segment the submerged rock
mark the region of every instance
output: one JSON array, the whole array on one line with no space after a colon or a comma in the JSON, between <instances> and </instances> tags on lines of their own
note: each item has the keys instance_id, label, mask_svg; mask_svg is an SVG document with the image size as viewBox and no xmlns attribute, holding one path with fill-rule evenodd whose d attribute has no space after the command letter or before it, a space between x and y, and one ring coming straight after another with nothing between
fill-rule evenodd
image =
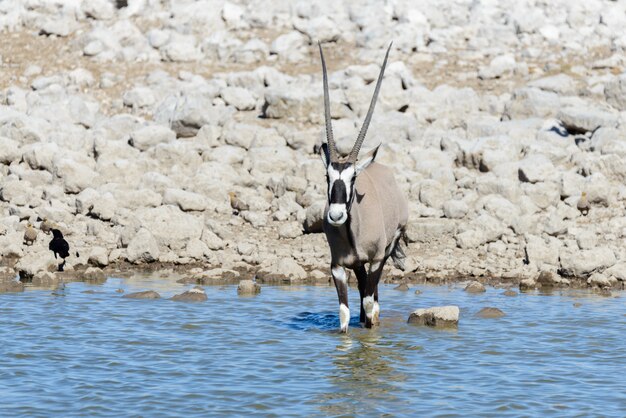
<instances>
[{"instance_id":1,"label":"submerged rock","mask_svg":"<svg viewBox=\"0 0 626 418\"><path fill-rule=\"evenodd\" d=\"M503 293L504 296L508 296L510 297L517 296L518 294L516 291L512 290L509 289L504 292Z\"/></svg>"},{"instance_id":2,"label":"submerged rock","mask_svg":"<svg viewBox=\"0 0 626 418\"><path fill-rule=\"evenodd\" d=\"M410 289L408 285L405 283L401 283L392 290L404 291L408 291Z\"/></svg>"},{"instance_id":3,"label":"submerged rock","mask_svg":"<svg viewBox=\"0 0 626 418\"><path fill-rule=\"evenodd\" d=\"M542 271L536 280L536 283L540 284L542 288L557 287L567 287L570 285L570 281L568 279L562 278L557 274L553 272L547 271Z\"/></svg>"},{"instance_id":4,"label":"submerged rock","mask_svg":"<svg viewBox=\"0 0 626 418\"><path fill-rule=\"evenodd\" d=\"M161 297L160 294L155 291L151 290L146 290L148 291L143 291L126 294L122 298L137 299L158 299Z\"/></svg>"},{"instance_id":5,"label":"submerged rock","mask_svg":"<svg viewBox=\"0 0 626 418\"><path fill-rule=\"evenodd\" d=\"M481 283L477 281L471 281L464 289L465 291L469 293L479 293L486 292L485 286Z\"/></svg>"},{"instance_id":6,"label":"submerged rock","mask_svg":"<svg viewBox=\"0 0 626 418\"><path fill-rule=\"evenodd\" d=\"M209 284L219 282L234 280L240 277L240 273L234 270L221 268L212 269L195 273L189 276L184 277L176 281L179 283L188 284Z\"/></svg>"},{"instance_id":7,"label":"submerged rock","mask_svg":"<svg viewBox=\"0 0 626 418\"><path fill-rule=\"evenodd\" d=\"M433 327L456 327L458 324L460 311L458 306L444 306L440 307L433 307L426 309L418 309L411 313L408 319L408 323Z\"/></svg>"},{"instance_id":8,"label":"submerged rock","mask_svg":"<svg viewBox=\"0 0 626 418\"><path fill-rule=\"evenodd\" d=\"M84 279L88 281L102 282L106 281L106 277L102 269L95 267L88 267L83 274Z\"/></svg>"},{"instance_id":9,"label":"submerged rock","mask_svg":"<svg viewBox=\"0 0 626 418\"><path fill-rule=\"evenodd\" d=\"M10 280L8 281L4 281L0 282L0 293L11 292L23 292L24 290L24 285L22 282L14 280Z\"/></svg>"},{"instance_id":10,"label":"submerged rock","mask_svg":"<svg viewBox=\"0 0 626 418\"><path fill-rule=\"evenodd\" d=\"M54 273L45 271L40 271L33 276L32 281L32 285L38 287L46 287L58 285L61 279Z\"/></svg>"},{"instance_id":11,"label":"submerged rock","mask_svg":"<svg viewBox=\"0 0 626 418\"><path fill-rule=\"evenodd\" d=\"M482 318L488 319L495 318L500 318L506 315L503 311L497 308L493 307L484 307L477 312L476 316Z\"/></svg>"},{"instance_id":12,"label":"submerged rock","mask_svg":"<svg viewBox=\"0 0 626 418\"><path fill-rule=\"evenodd\" d=\"M236 292L240 295L253 295L257 294L261 292L261 286L257 283L251 280L242 280L239 284Z\"/></svg>"},{"instance_id":13,"label":"submerged rock","mask_svg":"<svg viewBox=\"0 0 626 418\"><path fill-rule=\"evenodd\" d=\"M528 279L521 280L519 286L520 291L533 290L537 287L537 283L534 278L526 278Z\"/></svg>"},{"instance_id":14,"label":"submerged rock","mask_svg":"<svg viewBox=\"0 0 626 418\"><path fill-rule=\"evenodd\" d=\"M202 302L208 300L207 296L203 288L196 285L194 288L172 297L171 300L175 301L192 302Z\"/></svg>"}]
</instances>

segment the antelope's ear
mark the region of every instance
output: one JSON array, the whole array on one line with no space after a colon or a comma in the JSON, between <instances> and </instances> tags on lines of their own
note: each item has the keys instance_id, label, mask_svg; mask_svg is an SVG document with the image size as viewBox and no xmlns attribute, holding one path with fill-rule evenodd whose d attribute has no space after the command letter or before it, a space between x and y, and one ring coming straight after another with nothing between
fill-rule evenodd
<instances>
[{"instance_id":1,"label":"antelope's ear","mask_svg":"<svg viewBox=\"0 0 626 418\"><path fill-rule=\"evenodd\" d=\"M375 160L376 156L381 144L378 144L377 146L368 152L359 159L356 164L356 173L357 175L365 169Z\"/></svg>"},{"instance_id":2,"label":"antelope's ear","mask_svg":"<svg viewBox=\"0 0 626 418\"><path fill-rule=\"evenodd\" d=\"M320 155L325 167L328 167L330 161L330 157L328 145L325 141L321 146L319 150Z\"/></svg>"}]
</instances>

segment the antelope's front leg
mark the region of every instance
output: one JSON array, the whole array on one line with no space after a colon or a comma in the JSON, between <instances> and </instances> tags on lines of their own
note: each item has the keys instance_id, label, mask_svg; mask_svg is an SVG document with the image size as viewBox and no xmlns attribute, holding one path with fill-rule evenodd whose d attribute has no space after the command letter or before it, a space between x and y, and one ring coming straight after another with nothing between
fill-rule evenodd
<instances>
[{"instance_id":1,"label":"antelope's front leg","mask_svg":"<svg viewBox=\"0 0 626 418\"><path fill-rule=\"evenodd\" d=\"M384 262L379 262L370 264L369 274L368 274L365 292L365 296L363 300L363 304L366 316L365 325L366 329L371 327L379 324L379 320L380 310L378 300L378 296L377 287L382 273Z\"/></svg>"},{"instance_id":2,"label":"antelope's front leg","mask_svg":"<svg viewBox=\"0 0 626 418\"><path fill-rule=\"evenodd\" d=\"M330 267L337 292L340 306L339 307L340 328L341 332L347 332L350 319L350 312L348 302L348 289L347 278L345 270L342 266L334 265Z\"/></svg>"}]
</instances>

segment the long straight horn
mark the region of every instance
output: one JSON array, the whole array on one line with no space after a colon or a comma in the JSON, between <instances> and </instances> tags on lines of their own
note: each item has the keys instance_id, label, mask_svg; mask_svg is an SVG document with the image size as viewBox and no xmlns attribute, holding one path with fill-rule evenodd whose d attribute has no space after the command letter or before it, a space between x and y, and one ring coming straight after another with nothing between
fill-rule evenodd
<instances>
[{"instance_id":1,"label":"long straight horn","mask_svg":"<svg viewBox=\"0 0 626 418\"><path fill-rule=\"evenodd\" d=\"M384 73L389 53L393 42L389 46L387 50L377 82L373 96L365 119L356 141L350 154L349 153L348 161L354 163L356 162L361 146L365 138L371 118L373 114Z\"/></svg>"},{"instance_id":2,"label":"long straight horn","mask_svg":"<svg viewBox=\"0 0 626 418\"><path fill-rule=\"evenodd\" d=\"M326 132L328 147L329 147L330 161L337 161L337 152L333 136L332 125L331 120L330 105L328 84L327 71L324 57L320 41L318 44L320 53L323 70L323 85L324 95L325 117Z\"/></svg>"}]
</instances>

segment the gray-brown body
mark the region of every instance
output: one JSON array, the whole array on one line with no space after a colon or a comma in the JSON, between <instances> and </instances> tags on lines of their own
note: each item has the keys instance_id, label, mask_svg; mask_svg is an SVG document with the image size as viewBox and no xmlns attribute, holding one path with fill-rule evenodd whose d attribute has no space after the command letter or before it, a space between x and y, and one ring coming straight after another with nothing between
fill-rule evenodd
<instances>
[{"instance_id":1,"label":"gray-brown body","mask_svg":"<svg viewBox=\"0 0 626 418\"><path fill-rule=\"evenodd\" d=\"M327 198L323 227L331 250L331 273L338 294L340 329L343 333L348 331L350 316L346 268L353 270L356 275L360 297L360 320L368 329L379 323L378 286L386 260L391 257L398 268L403 269L404 254L400 240L404 238L408 215L408 204L396 183L391 169L375 162L380 145L365 154L360 153L375 106L391 46L387 50L365 120L349 155L343 157L339 155L333 137L327 72L322 49L319 43L323 71L324 107L327 142L320 146L320 156L326 170Z\"/></svg>"},{"instance_id":2,"label":"gray-brown body","mask_svg":"<svg viewBox=\"0 0 626 418\"><path fill-rule=\"evenodd\" d=\"M328 223L327 216L329 206L327 202L324 217L324 229L331 251L331 264L353 269L368 263L374 264L384 262L390 253L406 226L408 218L408 203L396 183L392 170L384 165L373 162L357 177L355 184L356 195L349 213L349 221L340 227L333 226Z\"/></svg>"}]
</instances>

